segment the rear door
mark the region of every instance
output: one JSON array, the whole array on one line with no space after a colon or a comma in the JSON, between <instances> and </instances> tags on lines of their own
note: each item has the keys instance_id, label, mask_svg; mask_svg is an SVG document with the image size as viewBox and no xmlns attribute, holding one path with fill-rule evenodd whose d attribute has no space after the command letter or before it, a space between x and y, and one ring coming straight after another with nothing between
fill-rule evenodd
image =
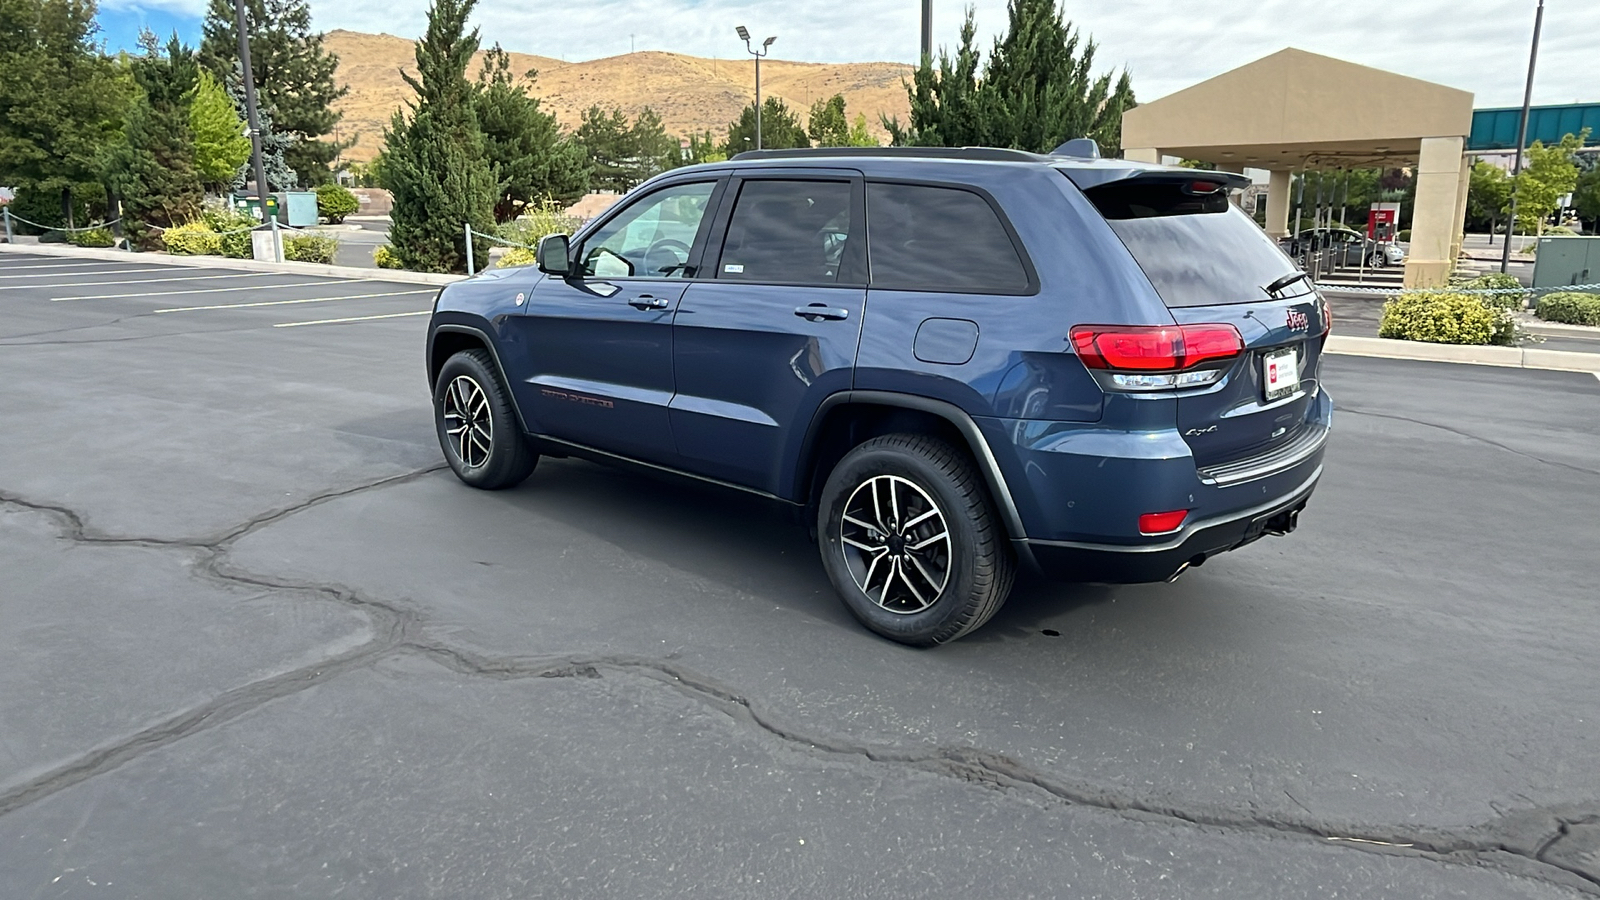
<instances>
[{"instance_id":1,"label":"rear door","mask_svg":"<svg viewBox=\"0 0 1600 900\"><path fill-rule=\"evenodd\" d=\"M703 271L683 296L674 323L674 372L677 392L671 403L670 421L683 467L698 474L782 494L780 474L823 397L850 388L866 292L862 185L859 173L843 170L804 169L758 171L731 180L723 206L730 208L709 239Z\"/></svg>"},{"instance_id":2,"label":"rear door","mask_svg":"<svg viewBox=\"0 0 1600 900\"><path fill-rule=\"evenodd\" d=\"M1246 349L1219 384L1178 396L1178 426L1200 467L1254 456L1296 440L1308 425L1319 386L1319 360L1329 322L1325 305L1306 279L1287 281L1300 270L1248 216L1227 201L1225 191L1195 193L1191 182L1113 182L1085 191L1135 258L1179 324L1229 324L1239 331Z\"/></svg>"}]
</instances>

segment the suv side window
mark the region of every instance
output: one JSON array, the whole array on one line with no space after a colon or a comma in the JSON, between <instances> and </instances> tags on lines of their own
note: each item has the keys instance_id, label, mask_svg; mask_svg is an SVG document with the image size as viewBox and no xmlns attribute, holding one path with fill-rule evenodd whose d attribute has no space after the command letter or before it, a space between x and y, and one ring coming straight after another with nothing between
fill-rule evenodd
<instances>
[{"instance_id":1,"label":"suv side window","mask_svg":"<svg viewBox=\"0 0 1600 900\"><path fill-rule=\"evenodd\" d=\"M626 277L687 278L687 265L696 236L717 182L707 181L673 185L651 193L623 210L587 239L582 250L583 275L596 277Z\"/></svg>"},{"instance_id":2,"label":"suv side window","mask_svg":"<svg viewBox=\"0 0 1600 900\"><path fill-rule=\"evenodd\" d=\"M891 289L1008 294L1028 293L1031 285L1030 271L997 213L985 198L969 190L936 186L869 182L866 186L868 214L868 249L871 287L879 289Z\"/></svg>"},{"instance_id":3,"label":"suv side window","mask_svg":"<svg viewBox=\"0 0 1600 900\"><path fill-rule=\"evenodd\" d=\"M851 184L847 181L761 179L743 181L731 216L715 278L724 280L817 285L836 284L851 231Z\"/></svg>"}]
</instances>

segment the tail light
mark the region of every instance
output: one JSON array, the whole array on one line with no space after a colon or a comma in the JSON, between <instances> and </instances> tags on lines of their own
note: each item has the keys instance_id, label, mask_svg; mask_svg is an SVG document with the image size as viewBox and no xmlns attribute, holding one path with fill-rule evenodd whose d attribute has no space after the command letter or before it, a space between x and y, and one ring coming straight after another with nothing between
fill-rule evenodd
<instances>
[{"instance_id":1,"label":"tail light","mask_svg":"<svg viewBox=\"0 0 1600 900\"><path fill-rule=\"evenodd\" d=\"M1076 352L1087 368L1104 373L1102 384L1126 390L1156 390L1209 385L1220 379L1225 367L1221 364L1243 353L1244 343L1240 332L1232 324L1203 324L1160 326L1077 326L1071 329L1070 338Z\"/></svg>"},{"instance_id":2,"label":"tail light","mask_svg":"<svg viewBox=\"0 0 1600 900\"><path fill-rule=\"evenodd\" d=\"M1320 309L1322 320L1322 336L1327 337L1331 331L1332 317L1331 306L1324 296L1320 300Z\"/></svg>"}]
</instances>

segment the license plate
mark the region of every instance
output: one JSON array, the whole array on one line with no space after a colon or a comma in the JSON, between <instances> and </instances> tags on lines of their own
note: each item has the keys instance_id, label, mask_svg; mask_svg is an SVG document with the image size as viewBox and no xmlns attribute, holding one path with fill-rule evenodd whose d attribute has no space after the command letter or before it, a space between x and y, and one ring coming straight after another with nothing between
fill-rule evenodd
<instances>
[{"instance_id":1,"label":"license plate","mask_svg":"<svg viewBox=\"0 0 1600 900\"><path fill-rule=\"evenodd\" d=\"M1294 347L1266 352L1262 357L1264 394L1267 401L1274 401L1290 395L1299 390L1300 378L1298 367L1298 355Z\"/></svg>"}]
</instances>

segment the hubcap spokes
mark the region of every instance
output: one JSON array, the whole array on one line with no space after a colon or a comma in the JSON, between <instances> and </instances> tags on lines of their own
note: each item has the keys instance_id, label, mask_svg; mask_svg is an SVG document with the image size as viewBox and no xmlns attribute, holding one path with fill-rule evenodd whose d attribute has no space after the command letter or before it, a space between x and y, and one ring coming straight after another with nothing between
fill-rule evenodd
<instances>
[{"instance_id":1,"label":"hubcap spokes","mask_svg":"<svg viewBox=\"0 0 1600 900\"><path fill-rule=\"evenodd\" d=\"M445 428L458 459L468 468L477 468L487 464L492 446L492 419L486 394L471 376L462 375L454 378L446 390L443 405Z\"/></svg>"},{"instance_id":2,"label":"hubcap spokes","mask_svg":"<svg viewBox=\"0 0 1600 900\"><path fill-rule=\"evenodd\" d=\"M843 558L858 588L884 610L899 614L913 614L929 608L940 596L949 578L952 546L946 520L930 496L913 482L896 475L881 475L867 479L848 497L841 515L840 536Z\"/></svg>"}]
</instances>

